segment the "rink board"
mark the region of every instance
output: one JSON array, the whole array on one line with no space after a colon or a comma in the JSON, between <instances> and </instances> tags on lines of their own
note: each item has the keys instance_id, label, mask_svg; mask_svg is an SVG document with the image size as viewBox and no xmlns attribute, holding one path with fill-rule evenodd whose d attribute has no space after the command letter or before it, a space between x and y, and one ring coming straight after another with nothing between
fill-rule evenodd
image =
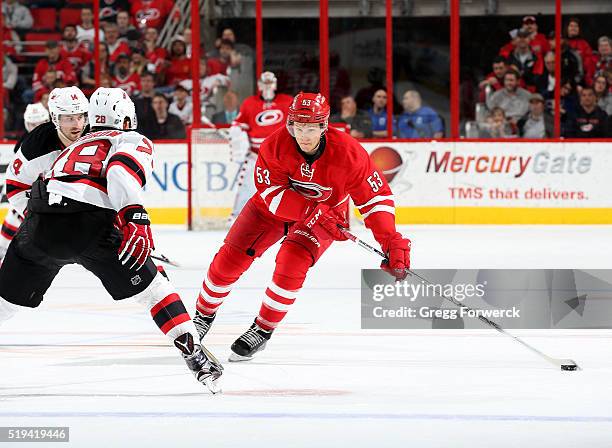
<instances>
[{"instance_id":1,"label":"rink board","mask_svg":"<svg viewBox=\"0 0 612 448\"><path fill-rule=\"evenodd\" d=\"M397 209L396 220L400 224L612 224L612 201L609 189L610 182L608 173L612 172L612 149L610 143L552 143L420 142L363 143L369 153L376 152L394 192ZM154 222L161 224L185 224L187 219L187 145L179 143L165 144L156 144L156 164L153 178L146 186L145 202ZM217 150L212 157L200 156L201 170L210 175L200 184L214 205L203 211L214 216L228 216L233 202L238 166L222 155L223 142L208 146ZM0 145L0 171L4 172L12 154L12 144ZM0 216L6 212L6 197L2 197Z\"/></svg>"}]
</instances>

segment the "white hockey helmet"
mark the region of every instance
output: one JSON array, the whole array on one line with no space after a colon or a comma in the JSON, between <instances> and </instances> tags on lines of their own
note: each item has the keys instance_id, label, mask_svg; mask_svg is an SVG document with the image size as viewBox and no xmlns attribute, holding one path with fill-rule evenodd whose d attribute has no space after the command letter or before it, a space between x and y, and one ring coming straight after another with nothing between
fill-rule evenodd
<instances>
[{"instance_id":1,"label":"white hockey helmet","mask_svg":"<svg viewBox=\"0 0 612 448\"><path fill-rule=\"evenodd\" d=\"M135 108L134 104L126 92L119 88L109 88L99 87L90 98L89 111L90 122L92 127L109 127L121 130L124 130L123 124L126 118L130 119L130 130L136 129L137 125Z\"/></svg>"},{"instance_id":2,"label":"white hockey helmet","mask_svg":"<svg viewBox=\"0 0 612 448\"><path fill-rule=\"evenodd\" d=\"M88 103L87 99L83 93L78 87L72 86L73 87L57 88L53 89L50 94L48 104L51 119L58 131L60 130L59 123L59 116L64 115L87 114L88 110Z\"/></svg>"},{"instance_id":3,"label":"white hockey helmet","mask_svg":"<svg viewBox=\"0 0 612 448\"><path fill-rule=\"evenodd\" d=\"M35 103L33 104L28 104L24 113L24 117L25 127L28 133L30 132L38 126L42 124L50 121L49 111L40 103Z\"/></svg>"},{"instance_id":4,"label":"white hockey helmet","mask_svg":"<svg viewBox=\"0 0 612 448\"><path fill-rule=\"evenodd\" d=\"M266 101L272 101L275 96L277 88L277 79L273 72L266 71L261 74L260 78L257 83L258 89L261 93L262 98Z\"/></svg>"}]
</instances>

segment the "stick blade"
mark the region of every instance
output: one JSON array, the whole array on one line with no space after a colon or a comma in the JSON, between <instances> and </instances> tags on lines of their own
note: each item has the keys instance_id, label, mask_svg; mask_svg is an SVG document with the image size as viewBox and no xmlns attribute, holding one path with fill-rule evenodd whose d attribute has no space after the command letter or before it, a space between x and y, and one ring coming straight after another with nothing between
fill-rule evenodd
<instances>
[{"instance_id":1,"label":"stick blade","mask_svg":"<svg viewBox=\"0 0 612 448\"><path fill-rule=\"evenodd\" d=\"M573 360L569 359L562 359L560 360L559 361L560 367L562 371L577 371L582 370L580 366Z\"/></svg>"}]
</instances>

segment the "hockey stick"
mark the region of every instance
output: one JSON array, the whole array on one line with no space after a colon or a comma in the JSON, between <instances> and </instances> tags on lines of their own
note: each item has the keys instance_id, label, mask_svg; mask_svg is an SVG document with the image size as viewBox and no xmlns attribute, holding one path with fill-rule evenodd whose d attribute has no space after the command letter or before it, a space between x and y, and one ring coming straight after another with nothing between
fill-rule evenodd
<instances>
[{"instance_id":1,"label":"hockey stick","mask_svg":"<svg viewBox=\"0 0 612 448\"><path fill-rule=\"evenodd\" d=\"M158 261L162 262L174 267L181 267L181 265L180 264L169 259L169 258L162 254L157 255L151 254L151 258Z\"/></svg>"},{"instance_id":2,"label":"hockey stick","mask_svg":"<svg viewBox=\"0 0 612 448\"><path fill-rule=\"evenodd\" d=\"M511 338L542 358L551 364L564 370L572 371L581 369L576 362L570 359L565 359L555 358L548 355L533 347L521 339L509 333L496 323L478 313L473 309L460 302L452 296L441 294L441 297L457 306L473 313L480 321L496 330L500 333ZM346 229L338 225L340 230L344 236L369 252L374 253L380 256L388 263L388 258L383 252L363 241ZM431 282L415 272L407 268L408 274L417 278L430 285L435 285Z\"/></svg>"}]
</instances>

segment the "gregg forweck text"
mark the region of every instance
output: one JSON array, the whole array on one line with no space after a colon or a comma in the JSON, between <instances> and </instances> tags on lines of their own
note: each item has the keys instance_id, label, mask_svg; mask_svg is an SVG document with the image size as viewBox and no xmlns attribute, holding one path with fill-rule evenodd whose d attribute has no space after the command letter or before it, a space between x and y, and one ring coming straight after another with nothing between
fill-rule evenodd
<instances>
[{"instance_id":1,"label":"gregg forweck text","mask_svg":"<svg viewBox=\"0 0 612 448\"><path fill-rule=\"evenodd\" d=\"M498 269L465 270L438 269L417 271L426 282L411 274L404 281L396 282L381 270L362 270L361 281L361 309L362 329L473 328L485 328L477 318L481 316L494 321L505 328L545 329L552 328L611 328L612 320L604 316L612 315L612 270L579 270L563 269L559 270L543 269L528 270ZM454 303L447 297L452 297L465 308Z\"/></svg>"}]
</instances>

